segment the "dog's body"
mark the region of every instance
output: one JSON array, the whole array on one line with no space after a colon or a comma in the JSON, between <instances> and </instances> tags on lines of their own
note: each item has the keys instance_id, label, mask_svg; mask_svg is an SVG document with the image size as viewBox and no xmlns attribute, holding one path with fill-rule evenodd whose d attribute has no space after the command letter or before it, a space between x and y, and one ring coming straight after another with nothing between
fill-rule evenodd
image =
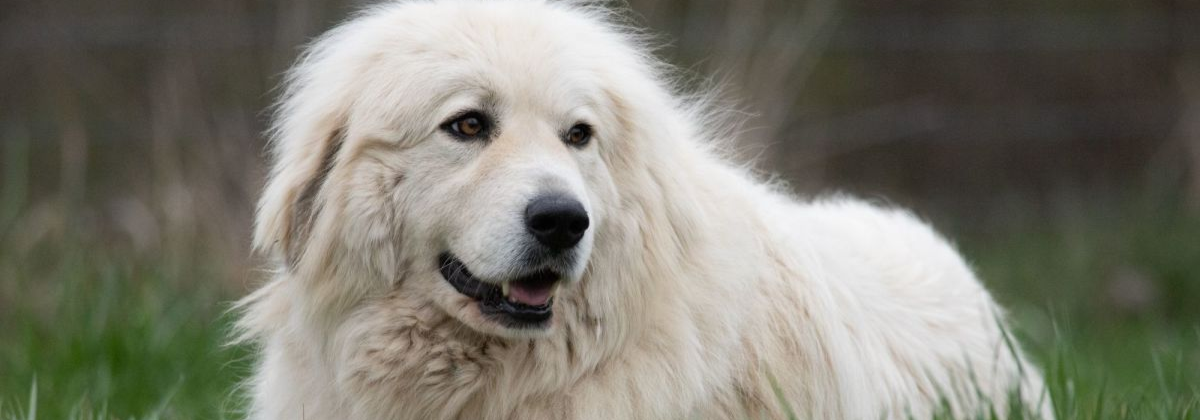
<instances>
[{"instance_id":1,"label":"dog's body","mask_svg":"<svg viewBox=\"0 0 1200 420\"><path fill-rule=\"evenodd\" d=\"M789 408L804 418L923 418L946 402L957 413L974 413L992 404L1002 412L1013 394L1035 413L1043 410L1040 379L1005 338L999 309L956 252L927 226L906 213L844 198L801 204L715 156L693 113L665 89L654 61L592 7L519 0L400 3L373 9L320 39L295 69L279 113L274 139L275 167L261 203L255 243L274 257L279 269L272 282L243 301L245 337L261 342L263 357L253 384L252 419L585 419L782 418ZM574 224L548 234L537 221L540 201Z\"/></svg>"}]
</instances>

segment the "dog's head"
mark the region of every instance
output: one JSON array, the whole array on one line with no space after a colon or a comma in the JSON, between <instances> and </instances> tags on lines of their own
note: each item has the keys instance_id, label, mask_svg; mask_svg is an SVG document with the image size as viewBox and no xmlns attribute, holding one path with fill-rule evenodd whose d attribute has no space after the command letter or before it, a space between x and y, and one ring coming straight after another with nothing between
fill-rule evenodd
<instances>
[{"instance_id":1,"label":"dog's head","mask_svg":"<svg viewBox=\"0 0 1200 420\"><path fill-rule=\"evenodd\" d=\"M583 277L612 210L621 205L613 172L640 158L632 147L634 132L656 122L630 116L640 107L669 107L667 96L653 79L653 65L627 37L590 11L574 6L521 0L509 1L410 2L373 9L319 39L293 69L278 112L273 137L274 166L260 206L255 244L279 258L281 264L330 306L353 306L357 300L398 289L415 302L434 305L478 332L525 338L541 334L553 326L557 292L569 289Z\"/></svg>"}]
</instances>

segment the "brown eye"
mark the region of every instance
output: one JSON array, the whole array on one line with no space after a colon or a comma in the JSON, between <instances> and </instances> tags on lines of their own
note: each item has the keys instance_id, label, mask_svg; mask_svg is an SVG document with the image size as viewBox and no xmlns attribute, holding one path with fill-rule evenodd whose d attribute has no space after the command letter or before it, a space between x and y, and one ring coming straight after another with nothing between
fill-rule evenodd
<instances>
[{"instance_id":1,"label":"brown eye","mask_svg":"<svg viewBox=\"0 0 1200 420\"><path fill-rule=\"evenodd\" d=\"M592 128L586 124L577 124L570 129L566 134L564 141L571 145L578 146L582 146L588 143L592 135Z\"/></svg>"},{"instance_id":2,"label":"brown eye","mask_svg":"<svg viewBox=\"0 0 1200 420\"><path fill-rule=\"evenodd\" d=\"M490 127L487 119L481 114L477 112L469 112L458 117L444 124L443 129L462 139L474 139L481 138L486 136Z\"/></svg>"}]
</instances>

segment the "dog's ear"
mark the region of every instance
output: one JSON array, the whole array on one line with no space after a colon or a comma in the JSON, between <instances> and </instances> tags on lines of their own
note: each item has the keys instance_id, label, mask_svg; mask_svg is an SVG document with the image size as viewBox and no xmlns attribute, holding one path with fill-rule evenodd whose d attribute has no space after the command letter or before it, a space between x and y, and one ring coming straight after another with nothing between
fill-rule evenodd
<instances>
[{"instance_id":1,"label":"dog's ear","mask_svg":"<svg viewBox=\"0 0 1200 420\"><path fill-rule=\"evenodd\" d=\"M344 139L343 123L337 119L330 118L324 122L299 122L303 127L285 127L280 130L273 142L273 167L269 179L259 203L254 238L255 249L280 259L291 269L302 255L314 224L322 207L321 193L332 170Z\"/></svg>"},{"instance_id":2,"label":"dog's ear","mask_svg":"<svg viewBox=\"0 0 1200 420\"><path fill-rule=\"evenodd\" d=\"M361 49L343 47L352 44L343 39L354 33L348 29L337 29L320 38L300 56L287 75L282 96L276 106L271 132L270 153L272 168L257 210L254 238L254 248L293 268L303 254L324 203L324 186L336 168L339 152L349 133L349 117L355 94L360 88L361 72L349 68L350 64L360 62Z\"/></svg>"}]
</instances>

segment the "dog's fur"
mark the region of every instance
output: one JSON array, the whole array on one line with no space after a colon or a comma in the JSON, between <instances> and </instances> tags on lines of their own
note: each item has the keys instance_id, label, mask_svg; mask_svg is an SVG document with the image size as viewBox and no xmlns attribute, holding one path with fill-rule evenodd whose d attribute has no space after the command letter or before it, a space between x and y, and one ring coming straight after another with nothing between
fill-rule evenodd
<instances>
[{"instance_id":1,"label":"dog's fur","mask_svg":"<svg viewBox=\"0 0 1200 420\"><path fill-rule=\"evenodd\" d=\"M706 115L670 92L662 66L612 14L596 4L517 0L404 2L374 7L315 41L290 74L272 135L273 169L260 204L254 242L277 267L271 282L242 301L244 339L260 342L262 358L253 382L251 419L668 419L781 418L791 408L802 418L926 418L946 401L959 414L983 411L990 403L1002 412L1013 394L1044 415L1041 380L1006 338L1002 313L955 250L925 224L903 211L843 198L798 202L719 157L701 124ZM565 278L549 328L508 328L483 316L472 300L451 288L438 272L438 253L452 250L482 279L519 274L526 241L519 214L532 195L547 189L571 193L585 205L592 224L573 255L559 264ZM448 137L440 124L463 109L483 109L495 115L497 134L485 142ZM591 143L580 148L563 144L561 132L580 120L596 128Z\"/></svg>"}]
</instances>

